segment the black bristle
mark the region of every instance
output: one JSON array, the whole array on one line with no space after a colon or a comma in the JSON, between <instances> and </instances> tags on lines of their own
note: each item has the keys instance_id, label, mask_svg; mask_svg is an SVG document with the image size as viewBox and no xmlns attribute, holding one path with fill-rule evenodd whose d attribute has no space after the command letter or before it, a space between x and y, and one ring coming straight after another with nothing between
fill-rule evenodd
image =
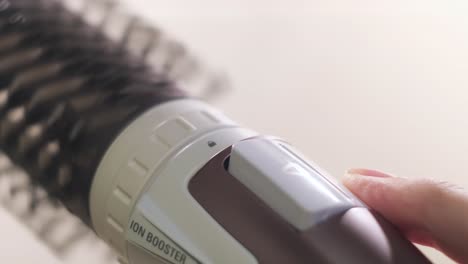
<instances>
[{"instance_id":1,"label":"black bristle","mask_svg":"<svg viewBox=\"0 0 468 264\"><path fill-rule=\"evenodd\" d=\"M73 213L82 219L85 223L90 224L88 198L93 176L99 161L114 138L130 121L149 108L160 103L183 97L184 93L177 89L165 74L155 72L139 58L133 56L119 44L111 41L97 28L89 25L79 16L66 10L60 2L51 0L1 0L0 5L0 90L6 93L6 100L0 107L0 147L14 162L23 168L30 174L32 182L47 190L50 196L59 200ZM48 150L51 144L57 144L55 153Z\"/></svg>"}]
</instances>

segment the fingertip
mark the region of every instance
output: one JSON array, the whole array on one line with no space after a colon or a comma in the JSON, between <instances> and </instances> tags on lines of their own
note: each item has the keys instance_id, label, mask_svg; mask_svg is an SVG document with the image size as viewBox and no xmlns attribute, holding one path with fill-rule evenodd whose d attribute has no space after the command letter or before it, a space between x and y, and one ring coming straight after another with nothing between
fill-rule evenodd
<instances>
[{"instance_id":1,"label":"fingertip","mask_svg":"<svg viewBox=\"0 0 468 264\"><path fill-rule=\"evenodd\" d=\"M343 184L352 192L359 198L371 206L378 204L380 204L377 200L381 200L388 186L386 182L388 177L383 177L377 176L373 177L368 175L364 175L356 172L363 172L363 169L354 169L348 171L343 179Z\"/></svg>"},{"instance_id":2,"label":"fingertip","mask_svg":"<svg viewBox=\"0 0 468 264\"><path fill-rule=\"evenodd\" d=\"M343 184L362 201L367 205L382 214L387 218L401 227L414 224L415 215L418 215L422 206L418 197L418 192L414 193L415 190L412 186L411 181L405 178L393 177L388 174L378 171L363 169L354 169L349 171L343 179Z\"/></svg>"},{"instance_id":3,"label":"fingertip","mask_svg":"<svg viewBox=\"0 0 468 264\"><path fill-rule=\"evenodd\" d=\"M389 174L379 171L370 169L358 168L348 170L343 179L343 184L360 199L365 203L377 210L386 210L397 202L395 198L401 190L403 178L394 177Z\"/></svg>"}]
</instances>

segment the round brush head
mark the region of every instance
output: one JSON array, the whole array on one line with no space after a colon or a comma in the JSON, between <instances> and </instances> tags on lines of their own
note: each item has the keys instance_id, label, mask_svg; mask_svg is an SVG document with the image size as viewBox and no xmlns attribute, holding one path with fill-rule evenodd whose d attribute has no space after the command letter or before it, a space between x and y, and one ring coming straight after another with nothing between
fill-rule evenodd
<instances>
[{"instance_id":1,"label":"round brush head","mask_svg":"<svg viewBox=\"0 0 468 264\"><path fill-rule=\"evenodd\" d=\"M0 147L10 158L13 162L25 169L35 183L45 189L51 197L58 199L73 213L89 225L89 192L96 168L106 150L121 130L137 116L155 105L185 96L165 74L156 72L140 58L136 57L126 49L103 34L99 28L89 24L81 17L67 10L60 1L48 0L0 0Z\"/></svg>"}]
</instances>

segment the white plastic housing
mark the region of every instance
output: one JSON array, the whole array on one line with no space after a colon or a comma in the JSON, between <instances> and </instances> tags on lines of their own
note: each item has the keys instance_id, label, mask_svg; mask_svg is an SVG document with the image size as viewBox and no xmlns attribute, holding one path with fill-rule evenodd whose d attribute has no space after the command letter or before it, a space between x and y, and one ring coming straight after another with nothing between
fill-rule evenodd
<instances>
[{"instance_id":1,"label":"white plastic housing","mask_svg":"<svg viewBox=\"0 0 468 264\"><path fill-rule=\"evenodd\" d=\"M204 103L194 100L178 100L157 106L144 114L131 123L117 138L106 153L97 170L90 194L90 205L92 224L98 235L111 245L121 257L121 262L141 264L176 263L220 263L231 264L238 263L253 264L257 262L251 254L211 218L190 195L187 186L189 179L215 155L237 142L256 135L255 132L241 128L216 110ZM232 262L225 261L232 258Z\"/></svg>"}]
</instances>

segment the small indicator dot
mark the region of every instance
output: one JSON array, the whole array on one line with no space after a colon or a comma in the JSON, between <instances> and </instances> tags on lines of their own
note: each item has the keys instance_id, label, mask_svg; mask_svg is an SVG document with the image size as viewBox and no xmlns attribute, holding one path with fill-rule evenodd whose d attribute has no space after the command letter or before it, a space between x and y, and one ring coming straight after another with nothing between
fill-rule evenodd
<instances>
[{"instance_id":1,"label":"small indicator dot","mask_svg":"<svg viewBox=\"0 0 468 264\"><path fill-rule=\"evenodd\" d=\"M208 141L208 146L210 147L214 147L218 144L216 142L212 141Z\"/></svg>"}]
</instances>

